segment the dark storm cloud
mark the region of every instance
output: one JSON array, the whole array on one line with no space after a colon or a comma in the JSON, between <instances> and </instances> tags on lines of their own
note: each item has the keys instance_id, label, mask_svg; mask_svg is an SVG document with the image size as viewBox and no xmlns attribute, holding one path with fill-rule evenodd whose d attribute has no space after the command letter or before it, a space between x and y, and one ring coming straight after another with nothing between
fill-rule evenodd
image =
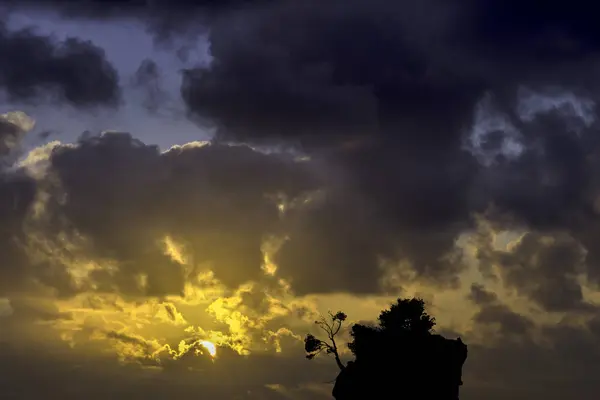
<instances>
[{"instance_id":1,"label":"dark storm cloud","mask_svg":"<svg viewBox=\"0 0 600 400\"><path fill-rule=\"evenodd\" d=\"M33 128L34 122L28 116L23 113L17 112L11 112L0 115L0 174L14 163L22 153L22 141L29 130Z\"/></svg>"},{"instance_id":2,"label":"dark storm cloud","mask_svg":"<svg viewBox=\"0 0 600 400\"><path fill-rule=\"evenodd\" d=\"M431 58L420 46L429 34L415 36L410 31L409 20L422 10L420 6L406 7L390 2L334 1L324 4L281 1L270 7L259 8L216 21L210 31L211 53L215 60L211 67L189 71L184 81L183 94L192 111L213 120L220 126L222 135L245 139L286 139L299 140L305 144L345 140L355 135L376 134L400 122L425 134L420 144L434 137L444 141L447 129L441 132L441 125L430 131L438 122L462 124L471 103L482 88L475 80L466 80L467 75L440 57ZM432 111L440 111L439 119L425 127L421 123L424 115L431 115ZM415 132L404 132L406 138ZM444 100L453 97L452 104ZM235 23L236 30L229 29Z\"/></svg>"},{"instance_id":3,"label":"dark storm cloud","mask_svg":"<svg viewBox=\"0 0 600 400\"><path fill-rule=\"evenodd\" d=\"M19 173L15 174L0 170L0 222L0 251L3 255L3 261L0 270L0 295L4 295L13 291L20 287L28 275L28 259L19 244L24 238L22 226L26 217L35 198L36 190L36 182L24 174Z\"/></svg>"},{"instance_id":4,"label":"dark storm cloud","mask_svg":"<svg viewBox=\"0 0 600 400\"><path fill-rule=\"evenodd\" d=\"M68 270L69 260L77 260L77 254L117 263L117 270L102 269L91 272L92 281L100 291L117 291L125 294L158 296L181 293L189 271L166 254L164 243L166 236L183 245L194 266L212 268L217 278L231 288L262 275L263 255L260 248L268 237L282 232L277 196L295 197L317 185L307 165L283 155L260 153L246 146L208 145L186 145L161 153L156 146L146 145L123 133L109 133L80 139L76 146L57 146L51 153L47 177L38 181L38 185L49 196L44 204L44 219L29 221L28 230L43 233L44 243L54 243L46 249L37 278L57 289L63 295L71 295L74 291L91 289L86 286L77 289ZM60 232L70 234L73 241L81 234L87 240L78 251L60 252ZM29 253L39 246L40 242L29 240ZM140 286L140 279L144 276L147 284Z\"/></svg>"},{"instance_id":5,"label":"dark storm cloud","mask_svg":"<svg viewBox=\"0 0 600 400\"><path fill-rule=\"evenodd\" d=\"M347 266L347 275L371 274L379 259L408 260L420 276L451 284L461 265L451 255L457 235L471 225L471 213L484 211L492 202L502 214L513 215L520 224L545 229L561 227L579 231L582 224L593 224L597 217L591 213L591 198L597 190L592 180L597 168L592 155L598 147L595 122L586 121L560 104L530 118L536 105L522 106L529 100L526 87L545 98L565 96L570 92L594 99L597 85L597 49L589 44L589 32L574 23L581 14L553 14L553 33L544 20L536 19L517 36L497 36L491 29L502 31L531 11L529 4L508 3L509 11L492 27L480 24L481 17L494 14L499 2L448 4L434 1L416 5L402 2L356 1L318 3L284 1L231 14L212 22L210 34L212 65L187 71L181 91L193 116L215 123L219 138L260 143L297 143L329 166L343 171L344 186L332 189L323 204L301 220L305 230L289 238L278 257L282 269L298 267L298 256L317 242L328 244L311 254L315 275L320 264L334 265L334 259ZM485 167L464 146L473 123L475 106L488 95L495 111L504 113L516 131L517 156L502 148L509 138L508 125L481 136L475 150L492 156ZM326 271L330 282L341 282L341 278ZM556 34L564 36L567 43L549 40ZM361 247L360 257L351 251Z\"/></svg>"},{"instance_id":6,"label":"dark storm cloud","mask_svg":"<svg viewBox=\"0 0 600 400\"><path fill-rule=\"evenodd\" d=\"M513 335L522 336L528 334L535 326L534 321L528 317L519 314L506 305L501 302L496 294L487 290L486 288L478 284L472 284L470 292L467 297L471 301L479 306L479 310L472 319L479 326L497 326L501 335Z\"/></svg>"},{"instance_id":7,"label":"dark storm cloud","mask_svg":"<svg viewBox=\"0 0 600 400\"><path fill-rule=\"evenodd\" d=\"M587 303L584 299L581 285L580 276L586 273L585 251L581 244L568 235L557 233L544 235L538 232L530 232L525 234L514 243L507 251L497 250L479 251L480 262L497 265L504 284L517 290L519 294L528 297L544 309L548 311L563 311L584 310L593 311L594 307ZM477 287L472 287L471 295L473 300L480 304L485 304L485 300L489 294Z\"/></svg>"},{"instance_id":8,"label":"dark storm cloud","mask_svg":"<svg viewBox=\"0 0 600 400\"><path fill-rule=\"evenodd\" d=\"M69 103L77 107L85 107L101 105L116 106L120 99L120 93L117 73L113 66L107 61L103 50L88 41L83 41L76 38L70 38L60 42L51 37L38 34L32 29L25 29L17 31L9 31L0 20L0 52L4 61L0 64L0 89L4 91L10 101L37 103L48 95Z\"/></svg>"},{"instance_id":9,"label":"dark storm cloud","mask_svg":"<svg viewBox=\"0 0 600 400\"><path fill-rule=\"evenodd\" d=\"M548 27L538 19L521 35L514 37L481 33L494 24L482 24L480 18L494 15L497 2L452 4L433 0L417 5L405 2L351 0L322 3L281 1L222 18L210 26L211 55L216 59L212 66L190 71L184 84L183 93L193 112L214 120L222 129L222 134L242 138L299 139L304 142L338 140L351 134L388 133L406 145L436 141L436 147L452 147L468 121L474 103L488 89L504 96L518 85L579 84L593 72L593 54L560 53L560 43L529 43L530 37L548 39ZM495 20L495 29L508 31L512 23L531 10L515 3L503 20ZM578 32L561 32L568 28L557 21L557 30L574 42L586 40ZM541 59L538 52L547 51L557 56L553 60ZM528 43L528 52L522 50L523 42Z\"/></svg>"},{"instance_id":10,"label":"dark storm cloud","mask_svg":"<svg viewBox=\"0 0 600 400\"><path fill-rule=\"evenodd\" d=\"M31 197L23 206L23 214L11 214L16 220L9 233L15 236L10 249L25 258L15 265L15 270L32 275L37 281L54 288L60 296L69 296L84 290L116 291L124 294L158 296L181 293L191 271L166 254L164 241L167 236L185 246L185 252L194 265L213 269L217 278L231 288L262 276L263 244L272 237L284 240L280 249L270 256L278 266L278 275L290 280L294 291L299 294L344 291L366 294L380 292L385 272L380 266L381 259L408 259L425 274L451 277L455 270L440 268L453 263L444 261L436 264L436 257L452 244L453 234L443 231L435 235L418 227L409 235L398 230L394 221L390 224L379 210L361 202L361 195L350 196L352 188L333 175L324 172L319 161L298 160L287 154L266 154L243 145L193 144L175 147L162 154L156 146L146 145L124 133L109 133L100 136L84 135L76 145L59 145L50 152L46 174L31 181L33 194L38 189L38 201L34 208ZM76 267L82 257L98 260L101 264L116 265L116 269L102 268L90 272L91 280L82 286L75 283ZM76 248L64 248L65 233ZM35 209L43 210L43 217L32 218ZM13 212L6 203L7 215Z\"/></svg>"},{"instance_id":11,"label":"dark storm cloud","mask_svg":"<svg viewBox=\"0 0 600 400\"><path fill-rule=\"evenodd\" d=\"M0 118L0 157L8 155L17 146L20 141L20 137L24 132L22 128L16 124L5 118Z\"/></svg>"},{"instance_id":12,"label":"dark storm cloud","mask_svg":"<svg viewBox=\"0 0 600 400\"><path fill-rule=\"evenodd\" d=\"M595 10L594 6L584 0L577 0L569 3L557 2L541 7L537 1L533 0L517 1L488 0L478 1L467 1L468 15L472 22L467 32L474 35L478 33L480 40L494 43L498 49L502 49L510 54L519 54L524 56L529 51L535 51L534 55L527 56L543 57L549 61L561 62L566 57L591 55L597 51L597 47L600 43L600 31L592 15ZM544 39L555 39L550 42Z\"/></svg>"},{"instance_id":13,"label":"dark storm cloud","mask_svg":"<svg viewBox=\"0 0 600 400\"><path fill-rule=\"evenodd\" d=\"M345 291L362 294L379 292L378 278L382 275L378 269L377 251L385 251L388 244L374 236L377 232L372 231L373 225L366 214L359 209L353 208L348 199L316 198L312 203L296 212L290 212L290 237L275 256L275 261L283 275L295 277L292 281L293 288L300 294ZM294 274L294 271L302 270L304 274Z\"/></svg>"},{"instance_id":14,"label":"dark storm cloud","mask_svg":"<svg viewBox=\"0 0 600 400\"><path fill-rule=\"evenodd\" d=\"M203 9L207 10L222 9L245 5L254 5L267 4L278 0L171 0L74 0L52 0L48 1L40 0L20 0L16 1L4 0L4 3L10 5L18 5L45 6L49 8L56 7L64 7L71 10L83 12L88 11L90 16L93 16L92 12L103 12L108 14L110 12L126 12L164 11L169 9L182 10L188 12L195 9Z\"/></svg>"},{"instance_id":15,"label":"dark storm cloud","mask_svg":"<svg viewBox=\"0 0 600 400\"><path fill-rule=\"evenodd\" d=\"M516 334L517 335L525 335L535 326L532 320L519 314L514 312L510 308L503 304L496 303L483 306L479 312L474 316L474 321L480 324L495 324L499 326L500 332L504 335Z\"/></svg>"},{"instance_id":16,"label":"dark storm cloud","mask_svg":"<svg viewBox=\"0 0 600 400\"><path fill-rule=\"evenodd\" d=\"M467 187L474 170L474 160L460 151L458 130L467 120L482 86L476 81L468 81L465 73L439 57L432 60L419 48L425 37L414 37L403 27L421 7L408 8L405 13L390 3L334 2L318 6L314 3L282 2L216 21L211 27L210 38L213 63L210 67L188 71L184 79L182 93L192 112L217 124L220 138L261 142L289 142L302 145L308 150L331 145L345 145L346 150L318 154L326 168L339 167L344 184L330 190L322 204L298 218L302 227L284 246L278 258L282 270L299 268L301 254L309 254L309 267L317 273L323 264L333 267L322 273L329 285L348 287L348 281L365 275L364 282L354 281L354 290L371 291L377 286L379 260L407 259L420 274L452 285L457 267L442 257L452 249L456 234L468 224Z\"/></svg>"},{"instance_id":17,"label":"dark storm cloud","mask_svg":"<svg viewBox=\"0 0 600 400\"><path fill-rule=\"evenodd\" d=\"M485 289L486 288L479 284L472 284L470 290L468 297L468 299L479 305L486 305L494 302L499 298L496 294Z\"/></svg>"},{"instance_id":18,"label":"dark storm cloud","mask_svg":"<svg viewBox=\"0 0 600 400\"><path fill-rule=\"evenodd\" d=\"M216 125L218 140L299 145L311 158L310 163L324 178L303 206L284 212L286 240L275 257L281 275L294 278L297 292L350 290L363 293L380 290L382 277L392 273L423 279L443 285L454 285L464 264L454 244L460 233L473 226L472 214L486 211L492 203L495 211L486 215L495 227L554 232L563 230L587 249L585 270L592 281L600 281L599 256L593 241L599 228L595 202L598 195L598 138L595 118L598 81L596 34L585 7L561 13L551 6L534 16L532 2L410 2L335 0L324 3L291 1L215 3L208 26L212 64L186 71L181 91L192 118ZM60 210L92 237L101 231L98 248L139 248L156 234L149 228L134 239L126 227L114 234L111 227L121 219L135 218L128 226L146 226L146 215L162 215L168 206L178 222L192 205L183 206L163 193L187 193L188 187L175 182L205 174L191 159L185 172L167 180L159 195L148 194L148 185L137 184L164 173L145 146L136 147L135 156L115 149L105 150L128 166L130 157L140 157L143 172L109 172L120 179L103 177L112 167L94 169L91 162L105 163L86 145L75 150L66 148L53 162L76 209ZM124 15L144 17L160 36L173 20L181 23L174 32L182 34L190 25L183 15L192 16L207 2L174 2L170 8L162 4L95 2L78 5L80 10L94 3L109 11L103 16ZM570 278L552 278L553 268L540 268L547 289L513 283L546 308L565 309L552 304L550 292L560 290L570 308L580 304L578 284ZM247 241L225 235L215 228L231 250L205 250L200 259L227 259L236 253L249 264L257 263L259 238ZM108 196L102 193L118 192L106 204L124 201L124 215L92 213L97 208L83 204ZM248 237L270 231L254 230L215 211L205 224L244 230ZM76 162L98 182L88 195L83 176L69 171L71 162L63 161L91 150L91 154ZM530 278L529 266L512 259L500 264L513 276ZM158 72L147 62L138 74L146 86L153 86ZM246 198L244 182L215 198ZM85 15L73 8L71 16L98 17L92 6ZM260 224L274 217L261 214L250 222ZM148 250L146 256L157 264L162 257ZM101 252L106 257L126 254L125 250ZM176 224L166 217L158 223L162 228ZM485 104L484 116L477 120L477 105ZM173 157L174 152L159 159L186 159L192 156ZM175 273L170 288L182 286ZM570 264L558 270L566 274L575 266ZM504 123L490 124L500 114ZM270 177L275 171L270 169L260 173ZM157 28L162 15L166 25ZM246 168L242 162L230 168ZM148 206L155 197L162 201ZM300 268L307 274L295 275Z\"/></svg>"},{"instance_id":19,"label":"dark storm cloud","mask_svg":"<svg viewBox=\"0 0 600 400\"><path fill-rule=\"evenodd\" d=\"M157 44L164 45L173 45L172 39L184 34L204 32L216 17L232 10L245 9L277 2L277 0L134 0L8 0L1 0L0 6L6 6L7 11L39 11L57 13L63 17L71 19L87 20L91 19L102 20L133 18L144 21L153 33ZM185 53L185 45L181 50Z\"/></svg>"},{"instance_id":20,"label":"dark storm cloud","mask_svg":"<svg viewBox=\"0 0 600 400\"><path fill-rule=\"evenodd\" d=\"M518 288L549 311L561 311L584 306L582 289L577 279L578 274L583 272L585 255L583 250L578 243L569 238L555 237L551 238L552 243L544 243L543 238L532 233L527 233L510 253L498 255L501 269L507 284Z\"/></svg>"}]
</instances>

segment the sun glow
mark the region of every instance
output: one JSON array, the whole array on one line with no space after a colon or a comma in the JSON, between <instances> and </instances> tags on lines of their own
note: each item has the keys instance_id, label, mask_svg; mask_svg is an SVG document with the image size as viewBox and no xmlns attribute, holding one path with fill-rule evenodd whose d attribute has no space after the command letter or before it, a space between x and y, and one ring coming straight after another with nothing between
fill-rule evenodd
<instances>
[{"instance_id":1,"label":"sun glow","mask_svg":"<svg viewBox=\"0 0 600 400\"><path fill-rule=\"evenodd\" d=\"M209 341L201 341L200 344L201 345L207 350L211 357L215 357L217 352L216 345L213 343Z\"/></svg>"}]
</instances>

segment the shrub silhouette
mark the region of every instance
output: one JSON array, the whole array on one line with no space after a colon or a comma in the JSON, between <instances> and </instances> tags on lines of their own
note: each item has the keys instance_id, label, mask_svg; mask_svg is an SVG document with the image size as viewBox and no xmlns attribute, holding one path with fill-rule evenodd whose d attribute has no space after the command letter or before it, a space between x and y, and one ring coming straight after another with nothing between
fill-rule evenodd
<instances>
[{"instance_id":1,"label":"shrub silhouette","mask_svg":"<svg viewBox=\"0 0 600 400\"><path fill-rule=\"evenodd\" d=\"M425 312L425 305L423 299L413 298L411 299L399 299L387 310L382 311L378 319L378 325L374 326L356 324L351 327L352 341L347 345L356 358L346 365L342 364L335 338L346 318L346 314L340 312L324 317L315 323L328 335L324 341L312 335L306 335L305 348L309 360L323 351L333 355L340 370L334 386L332 394L338 400L380 398L456 400L462 380L462 368L467 356L467 346L459 339L451 340L433 333L435 319Z\"/></svg>"}]
</instances>

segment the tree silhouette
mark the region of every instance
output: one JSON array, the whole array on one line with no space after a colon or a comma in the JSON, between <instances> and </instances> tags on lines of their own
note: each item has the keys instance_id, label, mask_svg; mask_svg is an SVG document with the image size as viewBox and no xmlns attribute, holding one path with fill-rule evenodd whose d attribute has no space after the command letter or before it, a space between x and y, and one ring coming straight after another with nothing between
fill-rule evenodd
<instances>
[{"instance_id":1,"label":"tree silhouette","mask_svg":"<svg viewBox=\"0 0 600 400\"><path fill-rule=\"evenodd\" d=\"M347 317L345 313L340 311L334 314L329 311L329 320L322 316L320 320L314 322L327 334L327 341L317 339L314 335L308 334L305 339L305 350L307 354L306 357L310 360L323 351L324 351L328 354L333 354L337 365L342 371L345 367L341 361L335 337L339 332L343 323Z\"/></svg>"},{"instance_id":2,"label":"tree silhouette","mask_svg":"<svg viewBox=\"0 0 600 400\"><path fill-rule=\"evenodd\" d=\"M348 346L357 359L359 356L368 357L373 354L373 345L379 341L382 336L394 336L399 340L401 339L406 340L410 337L420 337L431 334L432 330L435 325L435 319L425 312L425 302L419 298L413 298L409 299L398 299L396 303L391 305L390 309L382 311L378 318L379 326L369 326L358 324L353 325L351 331L351 335L353 339Z\"/></svg>"},{"instance_id":3,"label":"tree silhouette","mask_svg":"<svg viewBox=\"0 0 600 400\"><path fill-rule=\"evenodd\" d=\"M381 312L376 326L354 324L351 329L351 342L347 345L356 358L345 366L341 362L335 337L340 331L343 323L346 319L346 314L339 312L335 314L329 313L329 319L324 318L316 322L327 335L327 340L321 340L312 335L307 335L305 340L306 358L311 359L324 350L327 354L333 354L340 371L333 390L334 397L338 400L392 397L394 393L401 392L404 398L429 398L443 400L458 400L458 389L461 384L462 366L467 358L467 346L459 339L451 340L433 333L436 320L426 312L424 300L417 298L399 299L388 309Z\"/></svg>"},{"instance_id":4,"label":"tree silhouette","mask_svg":"<svg viewBox=\"0 0 600 400\"><path fill-rule=\"evenodd\" d=\"M421 335L431 333L432 330L436 323L434 318L425 312L425 304L423 300L418 298L410 299L398 299L396 303L391 306L389 310L382 311L378 319L380 327L389 331L396 330L402 331L408 333Z\"/></svg>"}]
</instances>

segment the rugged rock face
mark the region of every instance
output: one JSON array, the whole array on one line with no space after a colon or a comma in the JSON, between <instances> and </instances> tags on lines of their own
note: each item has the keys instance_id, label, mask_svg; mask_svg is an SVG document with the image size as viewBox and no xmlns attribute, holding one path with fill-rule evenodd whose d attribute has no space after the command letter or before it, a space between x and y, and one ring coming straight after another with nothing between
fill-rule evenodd
<instances>
[{"instance_id":1,"label":"rugged rock face","mask_svg":"<svg viewBox=\"0 0 600 400\"><path fill-rule=\"evenodd\" d=\"M367 354L357 354L356 361L348 363L345 369L341 371L336 380L332 394L336 400L381 399L412 399L457 400L459 396L459 388L462 383L462 367L467 357L467 346L459 339L453 340L437 335L430 335L419 337L388 335L382 334L373 345L373 350Z\"/></svg>"}]
</instances>

